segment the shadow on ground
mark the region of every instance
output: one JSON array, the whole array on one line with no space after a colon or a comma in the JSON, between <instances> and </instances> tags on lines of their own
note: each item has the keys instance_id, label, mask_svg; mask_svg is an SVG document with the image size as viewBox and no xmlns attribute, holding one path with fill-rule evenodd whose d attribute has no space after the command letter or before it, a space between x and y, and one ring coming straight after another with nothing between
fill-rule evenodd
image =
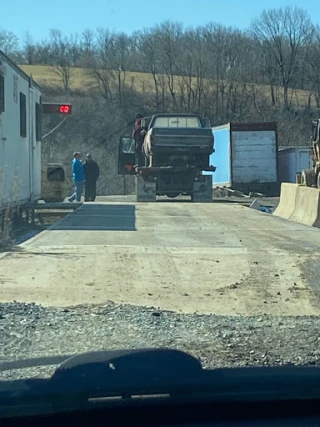
<instances>
[{"instance_id":1,"label":"shadow on ground","mask_svg":"<svg viewBox=\"0 0 320 427\"><path fill-rule=\"evenodd\" d=\"M49 227L50 230L99 230L103 231L107 230L124 231L136 231L135 220L135 206L122 204L117 205L111 204L103 204L96 203L92 204L85 204L75 211L66 216L56 223Z\"/></svg>"},{"instance_id":2,"label":"shadow on ground","mask_svg":"<svg viewBox=\"0 0 320 427\"><path fill-rule=\"evenodd\" d=\"M20 234L17 235L13 240L13 244L15 245L19 245L32 238L43 231L43 229L39 228L30 228L30 229L25 231ZM13 250L17 250L17 247L14 247L10 249Z\"/></svg>"}]
</instances>

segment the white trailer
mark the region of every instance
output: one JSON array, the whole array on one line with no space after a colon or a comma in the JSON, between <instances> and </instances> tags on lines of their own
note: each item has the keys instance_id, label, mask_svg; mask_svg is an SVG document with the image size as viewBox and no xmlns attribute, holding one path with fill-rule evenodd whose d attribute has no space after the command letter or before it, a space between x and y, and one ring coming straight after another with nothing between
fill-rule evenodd
<instances>
[{"instance_id":1,"label":"white trailer","mask_svg":"<svg viewBox=\"0 0 320 427\"><path fill-rule=\"evenodd\" d=\"M0 50L0 210L9 207L14 207L32 204L38 201L41 197L41 91L39 86Z\"/></svg>"},{"instance_id":2,"label":"white trailer","mask_svg":"<svg viewBox=\"0 0 320 427\"><path fill-rule=\"evenodd\" d=\"M221 187L225 186L248 194L250 192L259 192L269 196L278 196L280 189L278 174L278 140L277 127L276 123L241 123L234 122L212 128L215 144L215 151L210 158L210 163L217 167L216 171L213 175L213 185Z\"/></svg>"}]
</instances>

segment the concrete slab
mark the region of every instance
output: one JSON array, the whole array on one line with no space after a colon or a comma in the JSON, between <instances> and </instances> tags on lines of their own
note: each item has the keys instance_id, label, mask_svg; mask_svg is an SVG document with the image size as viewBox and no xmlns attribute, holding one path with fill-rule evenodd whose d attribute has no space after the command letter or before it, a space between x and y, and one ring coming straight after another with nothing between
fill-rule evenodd
<instances>
[{"instance_id":1,"label":"concrete slab","mask_svg":"<svg viewBox=\"0 0 320 427\"><path fill-rule=\"evenodd\" d=\"M78 209L63 218L55 224L50 227L50 230L120 230L135 231L135 208L134 204L115 204L89 203L83 205Z\"/></svg>"},{"instance_id":2,"label":"concrete slab","mask_svg":"<svg viewBox=\"0 0 320 427\"><path fill-rule=\"evenodd\" d=\"M320 228L320 193L319 189L315 188L311 188L302 186L298 186L296 194L295 204L295 208L292 214L289 219L306 225Z\"/></svg>"},{"instance_id":3,"label":"concrete slab","mask_svg":"<svg viewBox=\"0 0 320 427\"><path fill-rule=\"evenodd\" d=\"M319 230L233 204L161 203L135 203L122 199L122 202L85 204L77 211L69 215L49 230L36 236L22 245L23 251L6 254L0 261L0 301L31 301L48 305L65 306L83 303L103 303L110 299L116 302L150 306L177 311L240 315L272 314L293 315L319 314L318 293L319 279L307 273L309 263L320 266L320 237Z\"/></svg>"},{"instance_id":4,"label":"concrete slab","mask_svg":"<svg viewBox=\"0 0 320 427\"><path fill-rule=\"evenodd\" d=\"M287 219L289 219L295 210L297 193L299 186L298 184L288 183L281 183L281 193L279 205L277 207L274 212L274 215Z\"/></svg>"}]
</instances>

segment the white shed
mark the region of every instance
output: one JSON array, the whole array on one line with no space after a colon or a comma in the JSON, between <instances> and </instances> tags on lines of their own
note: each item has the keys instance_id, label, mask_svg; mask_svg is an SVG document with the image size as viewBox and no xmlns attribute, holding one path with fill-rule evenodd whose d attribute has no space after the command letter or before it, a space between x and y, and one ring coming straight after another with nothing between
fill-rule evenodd
<instances>
[{"instance_id":1,"label":"white shed","mask_svg":"<svg viewBox=\"0 0 320 427\"><path fill-rule=\"evenodd\" d=\"M279 172L279 176L280 182L296 182L296 174L301 173L303 169L307 169L311 167L312 160L311 153L311 147L305 146L301 146L297 147L280 147L278 152Z\"/></svg>"},{"instance_id":2,"label":"white shed","mask_svg":"<svg viewBox=\"0 0 320 427\"><path fill-rule=\"evenodd\" d=\"M0 50L0 198L0 207L5 208L9 206L18 206L34 202L40 199L41 193L41 91L39 86Z\"/></svg>"}]
</instances>

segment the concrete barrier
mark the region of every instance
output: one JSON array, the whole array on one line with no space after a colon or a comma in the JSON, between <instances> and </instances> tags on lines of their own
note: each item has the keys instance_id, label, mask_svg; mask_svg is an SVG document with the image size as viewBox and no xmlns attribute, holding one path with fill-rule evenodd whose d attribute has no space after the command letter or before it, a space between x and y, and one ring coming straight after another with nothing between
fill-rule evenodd
<instances>
[{"instance_id":1,"label":"concrete barrier","mask_svg":"<svg viewBox=\"0 0 320 427\"><path fill-rule=\"evenodd\" d=\"M320 228L320 193L319 189L301 186L298 186L296 193L295 204L295 208L292 214L289 219L296 222L306 225L315 227Z\"/></svg>"},{"instance_id":2,"label":"concrete barrier","mask_svg":"<svg viewBox=\"0 0 320 427\"><path fill-rule=\"evenodd\" d=\"M298 184L288 183L282 183L281 188L280 199L279 204L273 214L280 217L287 219L291 217L295 210L296 206L296 197L299 186Z\"/></svg>"}]
</instances>

